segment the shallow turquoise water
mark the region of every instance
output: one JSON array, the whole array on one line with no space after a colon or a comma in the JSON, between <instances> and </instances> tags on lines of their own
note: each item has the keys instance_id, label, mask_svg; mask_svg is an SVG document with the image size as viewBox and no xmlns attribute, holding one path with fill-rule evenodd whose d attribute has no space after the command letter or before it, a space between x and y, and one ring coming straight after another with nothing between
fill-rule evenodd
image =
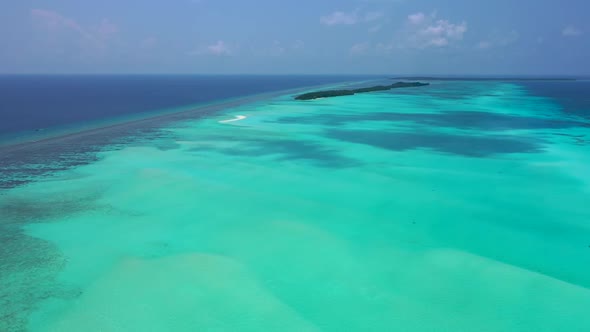
<instances>
[{"instance_id":1,"label":"shallow turquoise water","mask_svg":"<svg viewBox=\"0 0 590 332\"><path fill-rule=\"evenodd\" d=\"M103 149L95 162L55 173L52 177L5 191L0 198L3 226L25 231L13 233L4 251L18 258L4 268L2 297L9 305L1 310L5 329L28 329L32 331L590 331L590 282L590 148L586 140L590 132L587 120L566 115L554 100L532 95L518 84L443 82L429 87L301 102L286 96L230 109L205 119L178 122L126 145ZM241 121L221 122L240 115L247 117Z\"/></svg>"}]
</instances>

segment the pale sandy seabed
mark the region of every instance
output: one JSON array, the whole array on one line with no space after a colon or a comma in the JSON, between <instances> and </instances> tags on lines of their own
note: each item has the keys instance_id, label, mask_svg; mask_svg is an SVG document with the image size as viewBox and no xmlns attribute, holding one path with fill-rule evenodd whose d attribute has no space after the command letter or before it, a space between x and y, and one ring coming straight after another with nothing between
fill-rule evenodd
<instances>
[{"instance_id":1,"label":"pale sandy seabed","mask_svg":"<svg viewBox=\"0 0 590 332\"><path fill-rule=\"evenodd\" d=\"M300 331L590 331L590 153L588 120L565 116L553 100L531 95L517 84L490 82L441 82L425 88L298 102L288 95L231 108L200 119L173 122L128 143L102 147L92 162L69 167L8 190L0 195L0 220L4 230L2 272L0 276L0 331Z\"/></svg>"}]
</instances>

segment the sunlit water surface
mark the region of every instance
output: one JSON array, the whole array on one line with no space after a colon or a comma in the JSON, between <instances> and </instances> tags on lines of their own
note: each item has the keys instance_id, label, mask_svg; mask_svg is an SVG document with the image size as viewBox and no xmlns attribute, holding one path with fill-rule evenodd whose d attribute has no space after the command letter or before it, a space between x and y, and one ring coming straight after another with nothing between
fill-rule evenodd
<instances>
[{"instance_id":1,"label":"sunlit water surface","mask_svg":"<svg viewBox=\"0 0 590 332\"><path fill-rule=\"evenodd\" d=\"M240 106L194 120L185 119L92 152L93 160L54 171L0 193L2 272L0 276L0 331L229 331L590 331L590 121L578 112L568 112L558 100L534 94L534 89L517 83L483 82L436 82L428 87L299 102L287 95Z\"/></svg>"}]
</instances>

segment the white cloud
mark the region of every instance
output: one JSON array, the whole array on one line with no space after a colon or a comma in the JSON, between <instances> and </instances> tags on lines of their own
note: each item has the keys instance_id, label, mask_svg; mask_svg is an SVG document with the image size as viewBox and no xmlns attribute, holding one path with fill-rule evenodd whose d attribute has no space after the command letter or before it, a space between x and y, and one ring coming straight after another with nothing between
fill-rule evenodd
<instances>
[{"instance_id":1,"label":"white cloud","mask_svg":"<svg viewBox=\"0 0 590 332\"><path fill-rule=\"evenodd\" d=\"M577 36L582 35L582 31L572 25L569 25L562 30L562 35L568 37L573 37Z\"/></svg>"},{"instance_id":2,"label":"white cloud","mask_svg":"<svg viewBox=\"0 0 590 332\"><path fill-rule=\"evenodd\" d=\"M464 22L458 24L452 23L447 20L438 20L435 22L431 23L420 29L416 35L418 42L423 46L434 46L438 47L447 46L452 41L458 41L463 39L463 36L467 30L467 24Z\"/></svg>"},{"instance_id":3,"label":"white cloud","mask_svg":"<svg viewBox=\"0 0 590 332\"><path fill-rule=\"evenodd\" d=\"M453 24L446 20L439 20L434 24L426 27L422 32L425 35L439 38L462 39L463 35L467 30L467 26L465 22L458 24Z\"/></svg>"},{"instance_id":4,"label":"white cloud","mask_svg":"<svg viewBox=\"0 0 590 332\"><path fill-rule=\"evenodd\" d=\"M206 48L209 54L216 55L229 55L231 54L231 50L229 46L223 41L219 40L215 43L210 45Z\"/></svg>"},{"instance_id":5,"label":"white cloud","mask_svg":"<svg viewBox=\"0 0 590 332\"><path fill-rule=\"evenodd\" d=\"M448 39L444 37L435 37L429 41L429 45L440 47L447 46L449 43Z\"/></svg>"},{"instance_id":6,"label":"white cloud","mask_svg":"<svg viewBox=\"0 0 590 332\"><path fill-rule=\"evenodd\" d=\"M454 23L445 19L437 19L437 12L427 15L422 12L418 12L407 16L407 21L406 28L403 32L407 40L401 47L425 48L428 47L444 47L461 40L468 29L466 22Z\"/></svg>"},{"instance_id":7,"label":"white cloud","mask_svg":"<svg viewBox=\"0 0 590 332\"><path fill-rule=\"evenodd\" d=\"M320 23L324 25L330 26L337 25L352 25L358 23L359 19L358 18L358 14L355 12L351 13L347 13L339 11L337 11L325 16L320 17Z\"/></svg>"},{"instance_id":8,"label":"white cloud","mask_svg":"<svg viewBox=\"0 0 590 332\"><path fill-rule=\"evenodd\" d=\"M408 16L408 19L411 24L417 25L423 23L426 17L424 13L420 12L418 13L412 14Z\"/></svg>"},{"instance_id":9,"label":"white cloud","mask_svg":"<svg viewBox=\"0 0 590 332\"><path fill-rule=\"evenodd\" d=\"M366 54L389 56L397 50L408 49L442 48L449 47L456 43L461 41L468 30L468 26L465 21L456 23L446 19L438 19L436 11L429 14L425 14L421 12L413 14L407 16L406 24L400 29L396 33L393 37L388 40L376 41L373 43L362 42L354 45L349 49L350 53L355 55ZM481 41L481 48L491 47L491 43L487 41ZM377 24L368 31L373 32L377 31L381 28L381 24Z\"/></svg>"}]
</instances>

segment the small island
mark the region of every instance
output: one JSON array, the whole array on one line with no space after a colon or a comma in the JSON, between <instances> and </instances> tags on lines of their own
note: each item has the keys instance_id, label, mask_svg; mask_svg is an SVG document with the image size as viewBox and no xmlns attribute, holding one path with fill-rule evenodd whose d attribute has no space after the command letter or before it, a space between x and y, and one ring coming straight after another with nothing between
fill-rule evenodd
<instances>
[{"instance_id":1,"label":"small island","mask_svg":"<svg viewBox=\"0 0 590 332\"><path fill-rule=\"evenodd\" d=\"M509 76L490 76L486 77L470 76L436 76L432 77L422 76L412 76L408 77L395 77L390 79L394 80L398 80L402 79L407 80L417 80L440 81L575 81L578 79L574 77L565 77L549 76L551 77L533 76L526 77L516 76L511 77Z\"/></svg>"},{"instance_id":2,"label":"small island","mask_svg":"<svg viewBox=\"0 0 590 332\"><path fill-rule=\"evenodd\" d=\"M296 100L310 100L314 99L332 97L352 95L360 93L365 93L379 91L384 91L393 89L398 88L413 87L417 87L429 85L429 83L413 82L399 82L389 85L381 85L370 87L354 89L330 90L318 91L302 94L295 97Z\"/></svg>"}]
</instances>

